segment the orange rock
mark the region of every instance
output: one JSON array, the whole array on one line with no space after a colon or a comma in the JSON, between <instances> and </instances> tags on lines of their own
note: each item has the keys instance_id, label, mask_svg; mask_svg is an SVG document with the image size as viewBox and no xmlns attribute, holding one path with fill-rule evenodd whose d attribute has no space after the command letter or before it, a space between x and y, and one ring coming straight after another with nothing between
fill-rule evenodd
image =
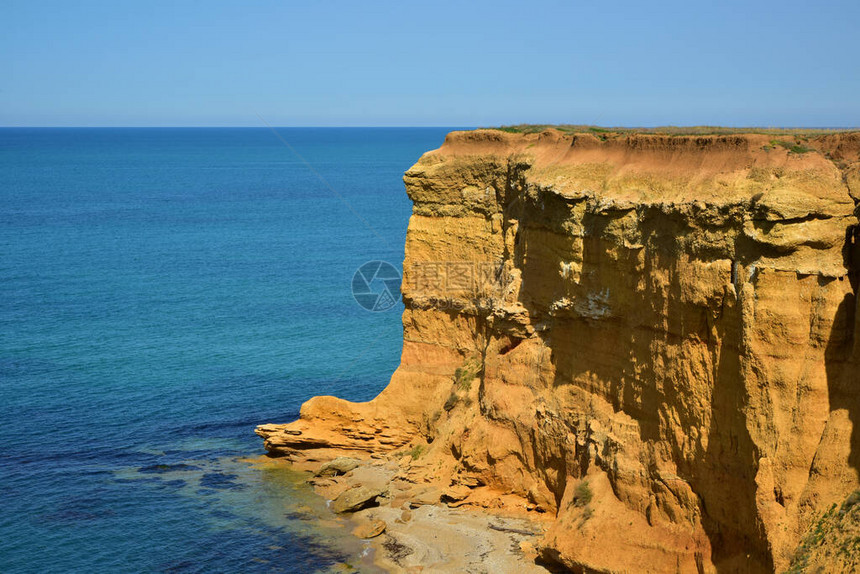
<instances>
[{"instance_id":1,"label":"orange rock","mask_svg":"<svg viewBox=\"0 0 860 574\"><path fill-rule=\"evenodd\" d=\"M445 488L462 475L482 487L475 504L525 508L526 502L556 514L540 548L542 556L576 570L672 572L785 571L802 534L826 508L860 486L860 384L857 299L858 263L855 198L860 198L860 135L852 133L812 138L802 144L814 150L797 154L768 135L673 136L632 134L519 134L482 130L449 134L442 148L425 154L403 177L414 206L407 235L404 268L404 346L400 365L387 388L372 402L357 404L322 396L305 403L298 422L258 428L268 450L296 461L400 452L406 444L429 443L407 472ZM578 492L586 482L591 496Z\"/></svg>"},{"instance_id":2,"label":"orange rock","mask_svg":"<svg viewBox=\"0 0 860 574\"><path fill-rule=\"evenodd\" d=\"M382 519L364 523L357 526L353 531L353 535L359 538L368 539L381 535L386 530L386 523Z\"/></svg>"}]
</instances>

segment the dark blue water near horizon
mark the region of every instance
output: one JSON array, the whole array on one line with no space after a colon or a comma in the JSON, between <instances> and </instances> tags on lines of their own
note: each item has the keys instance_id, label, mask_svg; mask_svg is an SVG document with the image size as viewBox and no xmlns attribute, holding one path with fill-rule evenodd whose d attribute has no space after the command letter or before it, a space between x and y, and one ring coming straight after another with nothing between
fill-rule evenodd
<instances>
[{"instance_id":1,"label":"dark blue water near horizon","mask_svg":"<svg viewBox=\"0 0 860 574\"><path fill-rule=\"evenodd\" d=\"M323 572L350 560L350 548L329 543L293 511L305 492L291 476L241 461L262 452L261 441L252 433L255 424L294 420L303 401L313 395L333 394L352 400L369 400L384 387L400 359L402 305L374 314L356 304L349 289L354 271L367 260L387 260L399 268L411 205L403 190L402 174L425 151L440 146L449 128L357 129L277 129L287 145L266 128L26 129L0 129L0 494L0 572Z\"/></svg>"}]
</instances>

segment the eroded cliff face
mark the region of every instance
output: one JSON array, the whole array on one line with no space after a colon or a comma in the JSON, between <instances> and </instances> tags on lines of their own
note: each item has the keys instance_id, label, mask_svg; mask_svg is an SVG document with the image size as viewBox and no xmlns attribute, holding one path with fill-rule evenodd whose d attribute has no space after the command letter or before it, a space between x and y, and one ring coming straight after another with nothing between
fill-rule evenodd
<instances>
[{"instance_id":1,"label":"eroded cliff face","mask_svg":"<svg viewBox=\"0 0 860 574\"><path fill-rule=\"evenodd\" d=\"M860 197L860 134L837 134L807 141L814 151L794 154L765 135L702 136L517 134L479 131L451 133L442 148L425 154L404 178L414 208L407 235L403 290L405 302L403 358L388 387L371 403L353 404L326 396L305 403L299 422L260 428L270 453L321 460L339 453L391 453L423 441L429 444L417 465L427 476L480 489L517 494L555 518L544 539L542 554L577 571L768 572L786 568L805 529L829 506L860 486L860 380L857 348L855 199Z\"/></svg>"}]
</instances>

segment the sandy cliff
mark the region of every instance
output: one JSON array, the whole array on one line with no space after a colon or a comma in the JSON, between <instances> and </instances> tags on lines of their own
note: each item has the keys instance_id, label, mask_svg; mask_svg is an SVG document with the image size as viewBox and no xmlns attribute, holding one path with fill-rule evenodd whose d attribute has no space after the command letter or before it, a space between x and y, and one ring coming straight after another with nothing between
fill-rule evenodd
<instances>
[{"instance_id":1,"label":"sandy cliff","mask_svg":"<svg viewBox=\"0 0 860 574\"><path fill-rule=\"evenodd\" d=\"M404 178L414 208L407 235L403 293L406 304L402 360L388 387L371 403L353 404L327 396L309 400L296 423L260 427L268 451L298 460L324 460L338 454L392 454L421 443L415 468L438 481L470 488L476 504L486 505L491 492L519 495L530 510L555 517L541 544L542 557L572 569L602 572L767 572L785 570L807 528L831 505L860 486L860 373L858 366L856 200L860 198L860 134L836 134L795 142L793 137L762 135L670 136L634 134L519 134L484 130L452 133L440 149L426 153Z\"/></svg>"}]
</instances>

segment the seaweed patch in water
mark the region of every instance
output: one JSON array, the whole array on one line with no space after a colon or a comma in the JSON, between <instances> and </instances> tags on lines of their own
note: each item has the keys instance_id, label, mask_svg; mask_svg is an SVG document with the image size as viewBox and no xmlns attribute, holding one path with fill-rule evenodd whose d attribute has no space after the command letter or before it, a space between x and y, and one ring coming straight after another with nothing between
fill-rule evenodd
<instances>
[{"instance_id":1,"label":"seaweed patch in water","mask_svg":"<svg viewBox=\"0 0 860 574\"><path fill-rule=\"evenodd\" d=\"M138 469L138 472L143 473L163 473L179 471L192 471L201 470L199 467L192 465L181 463L176 464L158 464L142 467Z\"/></svg>"},{"instance_id":2,"label":"seaweed patch in water","mask_svg":"<svg viewBox=\"0 0 860 574\"><path fill-rule=\"evenodd\" d=\"M236 519L236 515L234 513L224 510L216 510L218 509L210 511L211 516L217 518L231 520Z\"/></svg>"},{"instance_id":3,"label":"seaweed patch in water","mask_svg":"<svg viewBox=\"0 0 860 574\"><path fill-rule=\"evenodd\" d=\"M173 480L169 480L159 481L159 486L163 488L169 488L167 489L177 488L181 488L185 486L186 482L180 479Z\"/></svg>"},{"instance_id":4,"label":"seaweed patch in water","mask_svg":"<svg viewBox=\"0 0 860 574\"><path fill-rule=\"evenodd\" d=\"M289 520L304 521L310 521L315 519L316 517L308 511L298 510L299 511L286 512L284 516Z\"/></svg>"},{"instance_id":5,"label":"seaweed patch in water","mask_svg":"<svg viewBox=\"0 0 860 574\"><path fill-rule=\"evenodd\" d=\"M236 455L234 451L226 449L211 448L213 449L196 449L180 450L174 449L165 451L163 456L177 459L193 459L207 461L215 461L226 456Z\"/></svg>"},{"instance_id":6,"label":"seaweed patch in water","mask_svg":"<svg viewBox=\"0 0 860 574\"><path fill-rule=\"evenodd\" d=\"M209 488L225 490L225 489L234 490L244 488L244 486L236 482L235 483L236 475L220 473L218 472L210 472L203 475L200 480L200 486L204 488Z\"/></svg>"},{"instance_id":7,"label":"seaweed patch in water","mask_svg":"<svg viewBox=\"0 0 860 574\"><path fill-rule=\"evenodd\" d=\"M85 496L83 497L71 498L64 502L52 512L43 514L38 517L41 521L52 523L67 523L86 522L98 520L113 516L115 515L115 511L109 507L105 507L104 501L97 498Z\"/></svg>"}]
</instances>

